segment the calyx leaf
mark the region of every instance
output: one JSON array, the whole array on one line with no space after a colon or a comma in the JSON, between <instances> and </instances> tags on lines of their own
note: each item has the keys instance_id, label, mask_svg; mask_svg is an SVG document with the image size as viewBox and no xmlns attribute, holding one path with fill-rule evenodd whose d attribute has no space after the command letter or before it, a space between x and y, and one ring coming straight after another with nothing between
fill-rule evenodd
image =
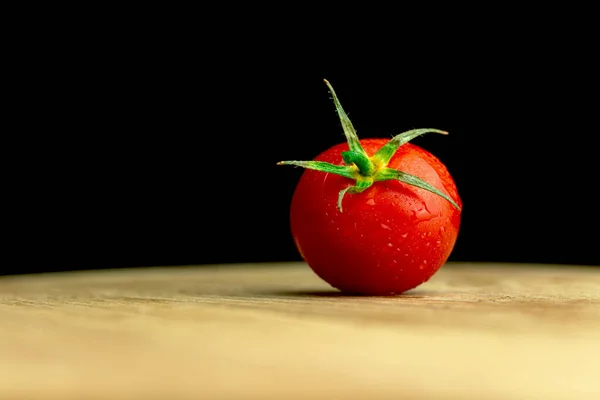
<instances>
[{"instance_id":1,"label":"calyx leaf","mask_svg":"<svg viewBox=\"0 0 600 400\"><path fill-rule=\"evenodd\" d=\"M337 206L342 213L342 201L346 193L360 193L366 190L375 182L389 180L396 180L428 191L442 197L460 211L460 207L454 200L430 184L415 176L408 173L387 167L389 162L400 146L425 133L437 133L447 135L446 131L435 129L415 129L404 132L395 136L377 151L373 156L369 157L361 145L355 129L342 107L332 86L328 81L324 80L330 91L349 147L349 151L342 152L342 158L345 165L337 165L320 161L281 161L277 165L291 165L342 176L354 180L356 184L350 185L339 192Z\"/></svg>"}]
</instances>

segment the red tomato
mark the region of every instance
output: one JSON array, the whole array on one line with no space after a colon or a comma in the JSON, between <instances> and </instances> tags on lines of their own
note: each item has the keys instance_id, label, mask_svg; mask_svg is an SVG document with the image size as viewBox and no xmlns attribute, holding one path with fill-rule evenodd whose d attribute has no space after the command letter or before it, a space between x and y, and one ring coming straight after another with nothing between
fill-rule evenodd
<instances>
[{"instance_id":1,"label":"red tomato","mask_svg":"<svg viewBox=\"0 0 600 400\"><path fill-rule=\"evenodd\" d=\"M348 178L337 175L307 169L303 174L293 196L291 208L291 229L295 243L302 257L317 275L334 287L344 292L364 294L398 294L415 287L428 280L447 260L456 242L460 223L460 212L446 200L435 194L399 181L378 181L362 193L346 195L343 200L343 213L336 206L338 193L348 185ZM388 166L417 176L443 191L461 205L456 186L445 166L433 155L421 148L411 144L405 144L398 149ZM348 145L344 143L333 147L319 155L315 160L339 164L342 151L348 150ZM365 139L360 141L367 154L372 155L389 139Z\"/></svg>"},{"instance_id":2,"label":"red tomato","mask_svg":"<svg viewBox=\"0 0 600 400\"><path fill-rule=\"evenodd\" d=\"M444 164L432 154L415 145L404 143L386 160L375 155L390 139L369 139L359 140L330 87L349 142L336 145L320 154L312 162L281 162L307 168L296 187L291 204L291 229L294 241L301 256L318 276L342 292L371 295L383 295L400 294L429 280L447 260L456 242L459 230L462 203L454 181ZM378 177L383 169L417 178L434 188L422 189L418 180L403 182L404 178L392 179ZM371 167L342 154L352 148L359 154L364 149L365 160L370 160ZM340 192L362 182L368 182L357 190L351 189L340 197Z\"/></svg>"}]
</instances>

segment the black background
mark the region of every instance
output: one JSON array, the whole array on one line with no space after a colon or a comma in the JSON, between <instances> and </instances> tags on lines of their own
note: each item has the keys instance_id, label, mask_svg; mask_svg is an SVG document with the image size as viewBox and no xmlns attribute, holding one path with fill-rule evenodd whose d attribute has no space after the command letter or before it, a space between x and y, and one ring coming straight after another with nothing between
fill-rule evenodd
<instances>
[{"instance_id":1,"label":"black background","mask_svg":"<svg viewBox=\"0 0 600 400\"><path fill-rule=\"evenodd\" d=\"M282 159L309 159L345 138L323 78L329 79L361 137L388 137L409 129L426 127L448 130L449 136L426 135L413 141L441 158L455 178L465 206L460 234L451 261L520 262L599 265L598 238L597 162L592 155L596 130L597 100L589 96L596 81L591 58L576 38L563 42L560 31L533 32L527 37L512 38L481 31L475 41L472 29L452 36L452 26L440 27L431 37L408 28L363 40L337 37L307 39L307 25L297 23L295 35L281 32L287 22L267 28L248 23L233 31L209 29L181 17L182 22L128 20L108 25L97 22L89 29L86 21L30 38L28 61L22 62L24 116L8 150L10 186L4 195L15 203L6 211L11 220L2 273L23 273L80 269L300 260L289 233L289 203L302 170L274 165ZM379 43L385 35L391 43Z\"/></svg>"}]
</instances>

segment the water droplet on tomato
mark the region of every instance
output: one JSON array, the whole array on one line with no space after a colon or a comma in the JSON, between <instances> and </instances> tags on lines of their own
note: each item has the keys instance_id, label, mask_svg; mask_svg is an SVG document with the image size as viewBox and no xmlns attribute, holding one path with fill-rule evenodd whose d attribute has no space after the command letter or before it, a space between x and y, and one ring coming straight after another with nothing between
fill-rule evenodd
<instances>
[{"instance_id":1,"label":"water droplet on tomato","mask_svg":"<svg viewBox=\"0 0 600 400\"><path fill-rule=\"evenodd\" d=\"M374 206L376 204L373 198L371 198L365 203L368 205Z\"/></svg>"},{"instance_id":2,"label":"water droplet on tomato","mask_svg":"<svg viewBox=\"0 0 600 400\"><path fill-rule=\"evenodd\" d=\"M422 207L421 209L415 210L412 211L414 218L416 218L418 222L422 222L427 221L432 219L436 216L430 212L429 211L426 207Z\"/></svg>"},{"instance_id":3,"label":"water droplet on tomato","mask_svg":"<svg viewBox=\"0 0 600 400\"><path fill-rule=\"evenodd\" d=\"M401 249L400 248L396 248L397 251L401 251Z\"/></svg>"},{"instance_id":4,"label":"water droplet on tomato","mask_svg":"<svg viewBox=\"0 0 600 400\"><path fill-rule=\"evenodd\" d=\"M437 244L441 244L441 240L437 240L436 243Z\"/></svg>"},{"instance_id":5,"label":"water droplet on tomato","mask_svg":"<svg viewBox=\"0 0 600 400\"><path fill-rule=\"evenodd\" d=\"M401 235L401 238L406 238L408 234L409 233L405 233Z\"/></svg>"},{"instance_id":6,"label":"water droplet on tomato","mask_svg":"<svg viewBox=\"0 0 600 400\"><path fill-rule=\"evenodd\" d=\"M388 230L392 230L391 229L388 225L381 223L381 227L384 229Z\"/></svg>"},{"instance_id":7,"label":"water droplet on tomato","mask_svg":"<svg viewBox=\"0 0 600 400\"><path fill-rule=\"evenodd\" d=\"M388 247L392 247L394 245L392 243L388 243Z\"/></svg>"},{"instance_id":8,"label":"water droplet on tomato","mask_svg":"<svg viewBox=\"0 0 600 400\"><path fill-rule=\"evenodd\" d=\"M396 261L394 258L393 263L397 263L397 259ZM396 278L397 280L397 277Z\"/></svg>"},{"instance_id":9,"label":"water droplet on tomato","mask_svg":"<svg viewBox=\"0 0 600 400\"><path fill-rule=\"evenodd\" d=\"M423 270L425 267L425 266L421 264L419 267L419 269Z\"/></svg>"},{"instance_id":10,"label":"water droplet on tomato","mask_svg":"<svg viewBox=\"0 0 600 400\"><path fill-rule=\"evenodd\" d=\"M441 230L439 231L443 233L445 231L445 227L443 226L441 226L439 230Z\"/></svg>"}]
</instances>

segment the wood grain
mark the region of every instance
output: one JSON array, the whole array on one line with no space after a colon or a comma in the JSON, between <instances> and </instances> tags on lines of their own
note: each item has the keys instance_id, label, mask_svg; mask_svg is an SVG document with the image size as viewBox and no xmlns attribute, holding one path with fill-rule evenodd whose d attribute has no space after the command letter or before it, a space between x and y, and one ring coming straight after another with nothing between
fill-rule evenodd
<instances>
[{"instance_id":1,"label":"wood grain","mask_svg":"<svg viewBox=\"0 0 600 400\"><path fill-rule=\"evenodd\" d=\"M343 297L314 275L304 263L155 268L0 277L0 399L480 399L600 399L600 270L592 267L484 264L449 264L422 287L397 297Z\"/></svg>"}]
</instances>

